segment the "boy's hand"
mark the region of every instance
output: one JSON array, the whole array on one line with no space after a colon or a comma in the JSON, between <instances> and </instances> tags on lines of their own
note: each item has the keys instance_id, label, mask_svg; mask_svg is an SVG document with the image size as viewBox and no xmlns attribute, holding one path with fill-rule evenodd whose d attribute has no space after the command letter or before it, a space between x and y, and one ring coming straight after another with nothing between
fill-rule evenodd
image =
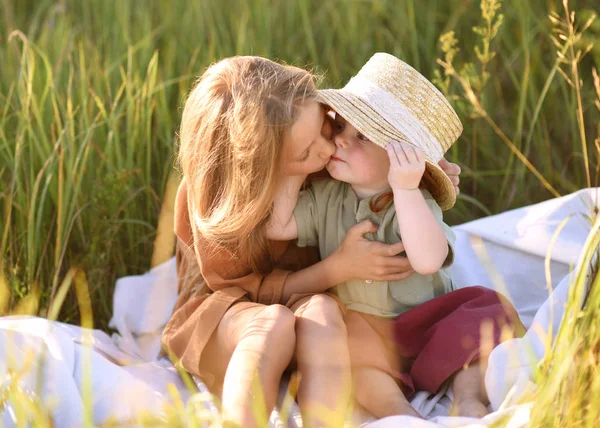
<instances>
[{"instance_id":1,"label":"boy's hand","mask_svg":"<svg viewBox=\"0 0 600 428\"><path fill-rule=\"evenodd\" d=\"M413 190L418 188L425 169L425 158L422 150L403 142L392 142L385 146L390 160L390 167L388 175L388 180L390 185L393 190Z\"/></svg>"}]
</instances>

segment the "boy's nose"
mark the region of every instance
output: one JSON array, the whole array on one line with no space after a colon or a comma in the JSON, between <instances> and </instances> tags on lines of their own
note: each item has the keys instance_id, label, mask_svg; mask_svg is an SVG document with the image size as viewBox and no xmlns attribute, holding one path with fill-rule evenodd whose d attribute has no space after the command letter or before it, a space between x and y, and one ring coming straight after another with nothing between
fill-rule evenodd
<instances>
[{"instance_id":1,"label":"boy's nose","mask_svg":"<svg viewBox=\"0 0 600 428\"><path fill-rule=\"evenodd\" d=\"M342 135L344 134L338 134L334 136L333 140L335 144L335 146L342 148L346 148L348 147L348 143L347 139Z\"/></svg>"}]
</instances>

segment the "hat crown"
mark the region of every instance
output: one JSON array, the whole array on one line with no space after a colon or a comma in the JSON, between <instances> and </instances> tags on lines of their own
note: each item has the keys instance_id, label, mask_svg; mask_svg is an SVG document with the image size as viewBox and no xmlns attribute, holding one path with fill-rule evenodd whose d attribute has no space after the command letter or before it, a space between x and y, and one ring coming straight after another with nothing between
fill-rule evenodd
<instances>
[{"instance_id":1,"label":"hat crown","mask_svg":"<svg viewBox=\"0 0 600 428\"><path fill-rule=\"evenodd\" d=\"M408 110L418 121L422 123L442 147L445 153L462 133L463 128L459 118L442 93L427 79L420 73L408 64L392 55L385 53L376 53L369 60L350 81L347 86L352 86L352 82L358 79L365 79L378 86L387 92Z\"/></svg>"}]
</instances>

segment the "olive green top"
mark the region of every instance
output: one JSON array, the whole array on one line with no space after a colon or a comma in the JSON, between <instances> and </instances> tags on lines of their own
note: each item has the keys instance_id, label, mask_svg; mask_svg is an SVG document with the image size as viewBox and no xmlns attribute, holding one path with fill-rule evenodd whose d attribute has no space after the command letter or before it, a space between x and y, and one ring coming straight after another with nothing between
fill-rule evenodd
<instances>
[{"instance_id":1,"label":"olive green top","mask_svg":"<svg viewBox=\"0 0 600 428\"><path fill-rule=\"evenodd\" d=\"M348 231L353 225L368 219L379 226L377 232L364 235L367 239L392 244L401 241L394 203L383 212L375 213L370 209L370 201L376 199L381 193L359 201L350 184L330 179L314 180L307 190L302 191L294 211L298 232L298 246L318 246L322 260L335 251L342 243ZM337 285L332 289L346 305L347 309L385 317L394 317L433 298L453 290L452 282L447 268L454 262L453 247L455 236L451 228L443 222L442 210L427 190L421 189L422 194L448 239L449 251L441 270L434 274L425 276L415 273L400 281L374 281L355 279Z\"/></svg>"}]
</instances>

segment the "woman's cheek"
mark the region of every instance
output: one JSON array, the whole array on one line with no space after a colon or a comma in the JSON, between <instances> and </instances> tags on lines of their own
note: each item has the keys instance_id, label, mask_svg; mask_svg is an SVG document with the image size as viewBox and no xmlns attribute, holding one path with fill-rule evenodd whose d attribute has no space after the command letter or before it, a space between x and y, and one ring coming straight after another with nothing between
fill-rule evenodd
<instances>
[{"instance_id":1,"label":"woman's cheek","mask_svg":"<svg viewBox=\"0 0 600 428\"><path fill-rule=\"evenodd\" d=\"M325 162L321 159L317 158L312 166L311 170L308 172L306 173L309 174L314 173L322 170L327 164L327 162Z\"/></svg>"},{"instance_id":2,"label":"woman's cheek","mask_svg":"<svg viewBox=\"0 0 600 428\"><path fill-rule=\"evenodd\" d=\"M286 165L285 170L285 174L289 176L304 175L306 174L302 171L304 170L302 163L298 162L288 162Z\"/></svg>"}]
</instances>

